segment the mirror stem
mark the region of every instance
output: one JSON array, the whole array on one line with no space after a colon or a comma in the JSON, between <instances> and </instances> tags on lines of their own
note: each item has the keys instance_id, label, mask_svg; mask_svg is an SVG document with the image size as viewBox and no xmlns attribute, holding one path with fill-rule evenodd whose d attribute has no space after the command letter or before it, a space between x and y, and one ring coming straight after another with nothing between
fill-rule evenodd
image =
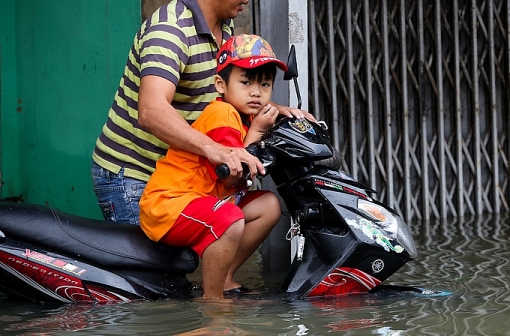
<instances>
[{"instance_id":1,"label":"mirror stem","mask_svg":"<svg viewBox=\"0 0 510 336\"><path fill-rule=\"evenodd\" d=\"M295 87L298 103L297 109L301 109L301 107L302 101L300 92L299 87L297 80L297 77L293 77L293 79Z\"/></svg>"}]
</instances>

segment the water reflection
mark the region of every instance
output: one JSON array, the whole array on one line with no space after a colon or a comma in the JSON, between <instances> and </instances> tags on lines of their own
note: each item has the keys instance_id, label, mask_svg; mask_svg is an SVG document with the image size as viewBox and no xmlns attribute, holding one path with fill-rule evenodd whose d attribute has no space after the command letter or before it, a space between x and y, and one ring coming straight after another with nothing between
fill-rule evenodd
<instances>
[{"instance_id":1,"label":"water reflection","mask_svg":"<svg viewBox=\"0 0 510 336\"><path fill-rule=\"evenodd\" d=\"M321 335L330 334L353 335L510 335L510 292L508 282L510 274L509 258L510 216L497 216L454 220L416 222L411 224L420 257L389 279L389 283L421 287L450 294L432 296L413 293L385 292L325 300L287 301L274 284L279 282L274 275L262 275L260 271L260 256L254 256L242 275L245 284L265 291L260 297L239 299L232 304L204 304L196 302L171 300L108 305L48 305L0 301L0 335L66 335L70 332L79 335L224 335L230 334L253 335Z\"/></svg>"},{"instance_id":2,"label":"water reflection","mask_svg":"<svg viewBox=\"0 0 510 336\"><path fill-rule=\"evenodd\" d=\"M509 245L510 221L508 216L496 217L480 217L454 221L433 221L414 226L414 237L421 248L419 260L408 265L405 272L397 275L399 281L409 283L421 275L425 286L429 288L438 288L449 291L453 294L443 300L424 300L416 303L421 305L412 309L416 316L412 319L420 323L413 323L412 328L406 329L418 334L427 333L457 335L509 335L509 286L508 282L510 271L508 260L510 252Z\"/></svg>"}]
</instances>

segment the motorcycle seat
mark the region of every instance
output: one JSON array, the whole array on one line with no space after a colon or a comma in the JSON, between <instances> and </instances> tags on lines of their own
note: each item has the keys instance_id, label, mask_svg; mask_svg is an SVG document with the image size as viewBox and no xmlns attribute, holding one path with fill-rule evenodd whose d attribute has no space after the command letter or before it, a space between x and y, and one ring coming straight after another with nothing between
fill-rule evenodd
<instances>
[{"instance_id":1,"label":"motorcycle seat","mask_svg":"<svg viewBox=\"0 0 510 336\"><path fill-rule=\"evenodd\" d=\"M126 223L114 223L77 216L63 212L48 206L19 203L0 203L0 231L9 239L20 242L24 242L79 260L84 260L98 265L123 269L131 269L148 270L160 272L181 272L187 274L194 272L198 266L199 261L198 256L194 251L188 248L171 246L154 242L147 237L139 226Z\"/></svg>"}]
</instances>

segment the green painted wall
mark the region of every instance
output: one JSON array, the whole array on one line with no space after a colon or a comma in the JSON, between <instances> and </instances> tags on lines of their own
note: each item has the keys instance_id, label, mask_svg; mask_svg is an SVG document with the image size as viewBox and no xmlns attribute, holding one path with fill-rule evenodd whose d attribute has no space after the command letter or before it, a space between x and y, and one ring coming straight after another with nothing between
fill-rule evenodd
<instances>
[{"instance_id":1,"label":"green painted wall","mask_svg":"<svg viewBox=\"0 0 510 336\"><path fill-rule=\"evenodd\" d=\"M15 0L0 1L0 178L1 182L0 187L1 192L0 198L18 195L21 193L21 181L18 173L19 167L19 139L20 135L18 124L19 114L17 110L17 81L16 70L17 66L16 57L15 22Z\"/></svg>"},{"instance_id":2,"label":"green painted wall","mask_svg":"<svg viewBox=\"0 0 510 336\"><path fill-rule=\"evenodd\" d=\"M0 7L0 145L1 198L22 196L26 203L47 204L68 212L88 217L101 218L92 189L90 173L91 156L95 141L100 132L121 76L129 48L141 21L140 0L103 0L99 1L81 0L1 0Z\"/></svg>"}]
</instances>

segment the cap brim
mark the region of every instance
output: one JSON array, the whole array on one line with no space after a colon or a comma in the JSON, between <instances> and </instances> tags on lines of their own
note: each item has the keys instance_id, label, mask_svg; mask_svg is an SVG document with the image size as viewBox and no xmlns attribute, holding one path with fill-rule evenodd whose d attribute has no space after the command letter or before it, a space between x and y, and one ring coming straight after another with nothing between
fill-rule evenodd
<instances>
[{"instance_id":1,"label":"cap brim","mask_svg":"<svg viewBox=\"0 0 510 336\"><path fill-rule=\"evenodd\" d=\"M263 65L271 63L275 63L278 68L285 72L289 69L288 68L287 65L283 62L277 59L272 57L263 56L261 57L253 57L253 58L237 60L232 62L232 64L245 69L250 69L259 67Z\"/></svg>"}]
</instances>

